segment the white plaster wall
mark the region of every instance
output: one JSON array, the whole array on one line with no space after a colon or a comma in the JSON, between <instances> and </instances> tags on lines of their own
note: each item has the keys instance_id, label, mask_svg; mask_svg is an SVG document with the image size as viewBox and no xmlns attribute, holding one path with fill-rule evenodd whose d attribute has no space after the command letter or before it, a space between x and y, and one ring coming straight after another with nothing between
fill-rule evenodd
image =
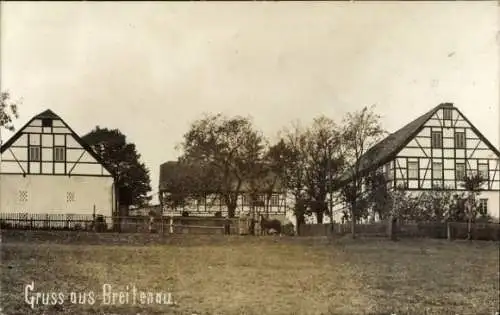
<instances>
[{"instance_id":1,"label":"white plaster wall","mask_svg":"<svg viewBox=\"0 0 500 315\"><path fill-rule=\"evenodd\" d=\"M488 200L488 214L497 219L500 219L500 192L498 191L482 191L478 197L479 198L487 198Z\"/></svg>"},{"instance_id":2,"label":"white plaster wall","mask_svg":"<svg viewBox=\"0 0 500 315\"><path fill-rule=\"evenodd\" d=\"M96 214L101 214L107 216L111 216L114 208L114 198L113 179L109 177L74 176L28 175L24 177L20 175L0 174L0 212L5 213L30 213L53 214L92 214L94 205L96 206ZM28 191L28 199L26 202L20 201L20 191ZM73 192L75 197L74 201L68 203L67 198L67 192Z\"/></svg>"}]
</instances>

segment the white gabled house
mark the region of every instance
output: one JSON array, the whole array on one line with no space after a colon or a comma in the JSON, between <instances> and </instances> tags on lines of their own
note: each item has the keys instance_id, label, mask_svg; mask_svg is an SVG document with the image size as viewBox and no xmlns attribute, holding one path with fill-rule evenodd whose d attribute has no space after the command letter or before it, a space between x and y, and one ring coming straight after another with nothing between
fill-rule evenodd
<instances>
[{"instance_id":1,"label":"white gabled house","mask_svg":"<svg viewBox=\"0 0 500 315\"><path fill-rule=\"evenodd\" d=\"M485 180L482 191L479 196L481 209L495 218L499 219L500 197L500 152L495 146L491 144L457 107L450 103L442 103L390 135L368 150L361 159L360 164L361 173L366 174L375 170L381 170L385 175L389 185L393 187L402 187L406 190L416 194L438 188L442 188L458 193L464 192L463 179L466 174L480 173Z\"/></svg>"},{"instance_id":2,"label":"white gabled house","mask_svg":"<svg viewBox=\"0 0 500 315\"><path fill-rule=\"evenodd\" d=\"M95 213L110 217L116 209L116 203L114 177L91 148L57 115L50 110L46 110L34 117L5 143L1 146L0 175L0 213L47 214L93 215L95 208Z\"/></svg>"}]
</instances>

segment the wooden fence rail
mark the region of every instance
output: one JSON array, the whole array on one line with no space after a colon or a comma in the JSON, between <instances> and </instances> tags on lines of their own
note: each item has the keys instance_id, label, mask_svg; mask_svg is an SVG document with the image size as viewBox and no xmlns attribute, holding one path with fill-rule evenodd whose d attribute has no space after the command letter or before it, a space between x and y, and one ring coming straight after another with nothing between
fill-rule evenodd
<instances>
[{"instance_id":1,"label":"wooden fence rail","mask_svg":"<svg viewBox=\"0 0 500 315\"><path fill-rule=\"evenodd\" d=\"M380 237L413 238L422 238L461 239L467 239L468 235L467 223L459 222L423 222L419 223L408 223L396 224L391 228L388 223L356 224L356 234L361 236ZM500 241L500 224L496 223L472 223L471 238L477 240L487 240ZM299 227L299 236L332 236L332 228L331 224L304 224ZM351 230L350 224L333 224L333 235L339 236L349 234Z\"/></svg>"},{"instance_id":2,"label":"wooden fence rail","mask_svg":"<svg viewBox=\"0 0 500 315\"><path fill-rule=\"evenodd\" d=\"M157 217L153 218L148 216L119 216L110 217L87 215L40 214L10 213L0 213L0 229L7 229L40 230L80 230L85 231L137 233L188 234L244 234L248 233L248 220L243 218L233 218L229 219L223 218L191 217Z\"/></svg>"}]
</instances>

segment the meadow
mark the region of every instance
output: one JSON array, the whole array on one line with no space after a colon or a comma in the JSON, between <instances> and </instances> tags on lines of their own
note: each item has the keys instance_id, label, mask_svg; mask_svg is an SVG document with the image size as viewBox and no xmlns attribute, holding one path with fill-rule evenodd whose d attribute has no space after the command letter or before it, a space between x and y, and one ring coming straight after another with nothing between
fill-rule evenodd
<instances>
[{"instance_id":1,"label":"meadow","mask_svg":"<svg viewBox=\"0 0 500 315\"><path fill-rule=\"evenodd\" d=\"M476 242L416 239L393 242L385 239L352 239L347 238L332 240L324 238L214 236L205 238L186 236L164 244L95 244L8 240L4 238L1 248L1 304L5 315L23 314L266 314L494 314L499 304L499 245L494 242ZM112 298L108 291L103 293L104 284L109 284L115 294L115 305L105 305ZM161 300L159 294L169 294L169 301ZM38 303L32 308L28 303L35 301L38 293ZM129 292L128 299L123 292L120 304L119 291ZM27 285L31 283L35 286L24 293ZM132 288L136 288L134 298Z\"/></svg>"}]
</instances>

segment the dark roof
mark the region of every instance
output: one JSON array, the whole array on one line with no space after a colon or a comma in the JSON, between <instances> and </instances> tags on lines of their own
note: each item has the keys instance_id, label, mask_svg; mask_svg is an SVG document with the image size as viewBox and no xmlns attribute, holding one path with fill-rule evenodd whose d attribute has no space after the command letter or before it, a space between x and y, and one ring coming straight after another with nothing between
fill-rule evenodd
<instances>
[{"instance_id":1,"label":"dark roof","mask_svg":"<svg viewBox=\"0 0 500 315\"><path fill-rule=\"evenodd\" d=\"M22 134L24 129L32 122L36 119L59 119L64 125L72 134L77 142L108 171L115 178L115 174L108 168L107 168L100 156L98 156L94 150L88 144L59 116L49 109L48 109L31 118L26 124L22 127L4 144L0 148L0 153L2 153L14 143Z\"/></svg>"},{"instance_id":2,"label":"dark roof","mask_svg":"<svg viewBox=\"0 0 500 315\"><path fill-rule=\"evenodd\" d=\"M35 116L34 119L43 119L47 118L54 119L62 119L57 115L52 111L53 110L48 109L43 112Z\"/></svg>"},{"instance_id":3,"label":"dark roof","mask_svg":"<svg viewBox=\"0 0 500 315\"><path fill-rule=\"evenodd\" d=\"M423 128L426 122L439 110L443 108L453 108L459 112L459 113L483 142L500 157L500 153L497 148L492 145L466 117L462 114L458 108L454 107L452 103L442 103L425 113L379 142L368 150L360 159L360 173L363 175L378 168L393 159ZM345 173L341 180L341 184L343 184L350 179L352 173Z\"/></svg>"},{"instance_id":4,"label":"dark roof","mask_svg":"<svg viewBox=\"0 0 500 315\"><path fill-rule=\"evenodd\" d=\"M211 178L210 175L206 176L210 170L200 165L183 163L176 161L168 161L160 165L159 191L171 192L177 189L183 189L182 184L191 178L193 182L200 185L196 188L206 193L217 192L220 190L216 180L203 180L203 178ZM273 174L270 172L262 178L262 187L267 185L263 182L270 183L273 179ZM239 189L243 192L248 191L249 185L248 181L244 181ZM274 191L280 191L280 181L276 180Z\"/></svg>"}]
</instances>

